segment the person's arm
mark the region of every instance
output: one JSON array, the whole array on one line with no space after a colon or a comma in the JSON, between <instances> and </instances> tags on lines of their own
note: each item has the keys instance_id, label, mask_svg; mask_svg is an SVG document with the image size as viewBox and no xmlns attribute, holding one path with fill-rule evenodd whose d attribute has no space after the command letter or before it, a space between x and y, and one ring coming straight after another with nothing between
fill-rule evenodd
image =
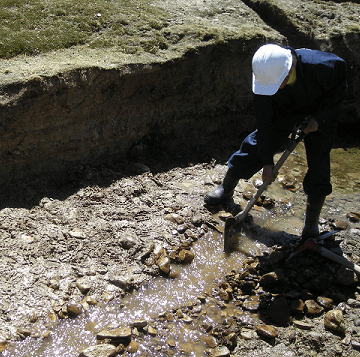
<instances>
[{"instance_id":1,"label":"person's arm","mask_svg":"<svg viewBox=\"0 0 360 357\"><path fill-rule=\"evenodd\" d=\"M271 97L269 96L258 95L254 95L254 102L256 119L257 129L258 130L257 137L257 142L259 153L262 159L263 166L270 165L274 165L273 157L277 149L276 144L273 139L274 124L275 112Z\"/></svg>"}]
</instances>

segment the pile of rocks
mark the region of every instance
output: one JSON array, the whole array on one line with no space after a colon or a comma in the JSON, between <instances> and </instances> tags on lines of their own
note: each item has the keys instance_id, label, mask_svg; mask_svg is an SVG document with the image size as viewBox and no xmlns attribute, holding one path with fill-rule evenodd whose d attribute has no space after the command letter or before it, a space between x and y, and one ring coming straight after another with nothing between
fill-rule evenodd
<instances>
[{"instance_id":1,"label":"pile of rocks","mask_svg":"<svg viewBox=\"0 0 360 357\"><path fill-rule=\"evenodd\" d=\"M259 348L259 340L272 347L284 342L296 355L304 347L296 335L303 333L308 334L317 353L326 350L325 337L340 342L338 350L357 350L360 346L357 334L357 327L360 323L356 308L360 306L360 295L357 289L358 278L353 272L337 265L309 251L297 256L287 264L286 259L290 253L290 247L286 246L273 247L270 253L260 257L249 258L244 261L240 269L233 270L218 283L217 288L199 298L195 304L161 314L156 321L135 321L132 326L99 332L97 338L99 345L90 347L82 352L79 357L102 356L114 356L118 354L137 352L140 348L138 341L143 342L145 338L153 338L147 341L147 348L161 356L169 356L192 351L179 351L176 343L170 339L165 342L160 337L169 324L179 322L188 324L190 328L201 330L204 335L205 351L211 357L239 356L240 351L247 352ZM209 321L206 316L210 305L216 306L221 317L220 322ZM227 308L233 307L231 311Z\"/></svg>"}]
</instances>

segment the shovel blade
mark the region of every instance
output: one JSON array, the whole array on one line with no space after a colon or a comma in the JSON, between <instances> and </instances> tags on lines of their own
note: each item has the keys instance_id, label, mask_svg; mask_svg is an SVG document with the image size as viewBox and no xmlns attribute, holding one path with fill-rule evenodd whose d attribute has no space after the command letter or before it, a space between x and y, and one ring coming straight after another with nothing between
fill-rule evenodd
<instances>
[{"instance_id":1,"label":"shovel blade","mask_svg":"<svg viewBox=\"0 0 360 357\"><path fill-rule=\"evenodd\" d=\"M235 232L234 229L235 218L228 218L225 223L224 234L224 252L227 253L231 252L233 244L233 236Z\"/></svg>"}]
</instances>

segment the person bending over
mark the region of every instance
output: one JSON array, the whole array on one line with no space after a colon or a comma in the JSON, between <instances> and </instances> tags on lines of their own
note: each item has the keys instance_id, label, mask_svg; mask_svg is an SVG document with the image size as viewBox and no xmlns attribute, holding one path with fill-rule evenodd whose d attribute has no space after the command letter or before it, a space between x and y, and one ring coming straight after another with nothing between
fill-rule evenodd
<instances>
[{"instance_id":1,"label":"person bending over","mask_svg":"<svg viewBox=\"0 0 360 357\"><path fill-rule=\"evenodd\" d=\"M274 44L267 44L260 47L255 53L252 60L252 85L257 129L246 137L241 144L240 149L231 156L228 162L228 170L220 186L207 193L204 198L205 203L209 205L217 205L225 202L232 197L234 190L240 179L249 179L262 168L262 179L275 180L272 172L274 165L273 156L287 139L295 124L307 120L307 126L304 130L306 135L304 140L308 169L303 181L303 188L307 197L307 201L304 226L302 232L302 240L319 236L318 221L325 197L332 192L332 186L330 180L330 152L338 122L340 106L345 96L347 88L346 78L347 74L345 61L334 54L317 50L305 49L295 49Z\"/></svg>"}]
</instances>

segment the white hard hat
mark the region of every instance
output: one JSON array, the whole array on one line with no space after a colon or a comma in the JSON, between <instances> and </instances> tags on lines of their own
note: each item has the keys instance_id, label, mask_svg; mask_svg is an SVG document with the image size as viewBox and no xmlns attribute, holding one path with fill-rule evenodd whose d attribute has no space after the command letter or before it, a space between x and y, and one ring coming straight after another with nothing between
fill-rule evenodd
<instances>
[{"instance_id":1,"label":"white hard hat","mask_svg":"<svg viewBox=\"0 0 360 357\"><path fill-rule=\"evenodd\" d=\"M274 44L267 44L260 47L255 53L252 60L252 73L253 71L252 89L253 93L263 95L272 95L277 92L281 84L290 71L292 64L292 54L290 50Z\"/></svg>"}]
</instances>

